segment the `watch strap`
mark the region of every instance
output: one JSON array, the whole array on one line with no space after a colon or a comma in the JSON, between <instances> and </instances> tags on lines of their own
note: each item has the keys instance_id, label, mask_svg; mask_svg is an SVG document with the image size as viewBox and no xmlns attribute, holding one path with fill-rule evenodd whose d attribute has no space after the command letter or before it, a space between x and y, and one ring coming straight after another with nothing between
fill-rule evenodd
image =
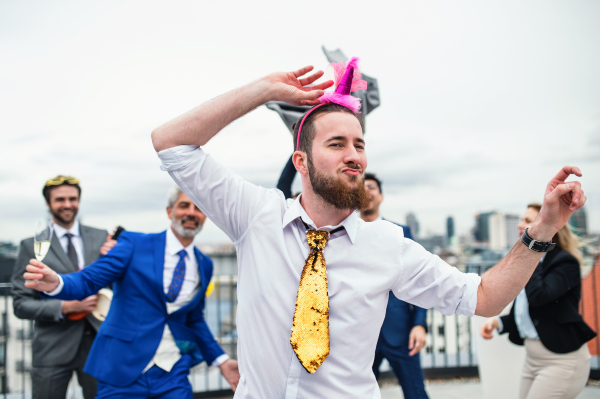
<instances>
[{"instance_id":1,"label":"watch strap","mask_svg":"<svg viewBox=\"0 0 600 399\"><path fill-rule=\"evenodd\" d=\"M537 252L548 252L554 249L557 243L551 242L543 242L535 240L528 235L528 231L529 227L527 227L521 237L521 241L530 249Z\"/></svg>"}]
</instances>

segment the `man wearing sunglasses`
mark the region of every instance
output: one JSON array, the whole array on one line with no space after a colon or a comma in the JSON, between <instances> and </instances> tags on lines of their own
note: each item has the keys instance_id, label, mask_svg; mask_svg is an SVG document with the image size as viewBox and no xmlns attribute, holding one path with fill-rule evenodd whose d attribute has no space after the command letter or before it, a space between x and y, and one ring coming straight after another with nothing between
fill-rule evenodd
<instances>
[{"instance_id":1,"label":"man wearing sunglasses","mask_svg":"<svg viewBox=\"0 0 600 399\"><path fill-rule=\"evenodd\" d=\"M35 324L32 346L32 389L33 399L65 399L69 381L75 371L85 399L92 399L96 393L96 379L82 370L101 322L88 313L96 307L97 296L93 295L81 301L61 301L53 299L42 299L37 291L24 287L23 273L30 259L34 258L33 238L27 238L21 242L18 256L12 276L12 288L14 312L18 318L34 320ZM106 231L80 224L76 218L78 212L81 190L78 179L68 176L58 176L47 181L42 191L52 219L54 232L49 250L43 261L58 272L65 273L78 271L96 260L102 254L106 254L114 244Z\"/></svg>"}]
</instances>

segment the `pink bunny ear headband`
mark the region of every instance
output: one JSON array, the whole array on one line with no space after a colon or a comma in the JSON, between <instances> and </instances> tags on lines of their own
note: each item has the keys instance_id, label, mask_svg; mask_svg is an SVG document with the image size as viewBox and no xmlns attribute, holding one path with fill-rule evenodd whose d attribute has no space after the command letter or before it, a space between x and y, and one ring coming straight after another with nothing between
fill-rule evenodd
<instances>
[{"instance_id":1,"label":"pink bunny ear headband","mask_svg":"<svg viewBox=\"0 0 600 399\"><path fill-rule=\"evenodd\" d=\"M361 76L358 67L359 57L352 57L345 66L343 62L329 64L334 69L334 84L336 88L334 92L327 92L319 98L321 104L317 105L306 112L300 124L297 137L297 145L296 150L299 151L300 136L303 124L309 115L316 109L328 103L335 103L345 107L356 113L360 110L361 106L360 99L351 95L351 92L359 90L366 90L368 83L364 80L360 80Z\"/></svg>"}]
</instances>

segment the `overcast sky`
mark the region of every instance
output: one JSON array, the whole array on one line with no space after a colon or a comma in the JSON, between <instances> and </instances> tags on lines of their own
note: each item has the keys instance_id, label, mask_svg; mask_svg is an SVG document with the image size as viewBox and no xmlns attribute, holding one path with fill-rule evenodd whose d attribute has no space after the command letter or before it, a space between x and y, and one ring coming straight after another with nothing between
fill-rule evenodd
<instances>
[{"instance_id":1,"label":"overcast sky","mask_svg":"<svg viewBox=\"0 0 600 399\"><path fill-rule=\"evenodd\" d=\"M41 190L46 179L62 173L79 177L83 190L80 212L83 223L108 229L119 224L130 230L154 232L169 226L164 209L166 192L172 183L168 175L161 171L149 137L152 129L206 100L274 71L288 71L310 64L323 69L327 64L321 45L361 57L362 70L379 81L382 105L368 116L366 137L370 171L378 174L384 183L383 216L403 224L407 211L416 212L424 234L444 232L446 216L454 215L458 233L466 233L473 226L475 213L493 210L520 214L528 202L541 201L546 183L565 163L579 166L585 175L581 180L589 198L587 209L591 229L600 232L600 1L443 1L243 2L189 1L165 2L137 1L4 1L0 3L0 240L16 241L32 234L35 220L46 215ZM291 136L276 114L263 106L225 129L205 147L209 153L246 179L266 187L274 187L282 167L292 151ZM198 242L224 243L228 238L213 225L207 225Z\"/></svg>"}]
</instances>

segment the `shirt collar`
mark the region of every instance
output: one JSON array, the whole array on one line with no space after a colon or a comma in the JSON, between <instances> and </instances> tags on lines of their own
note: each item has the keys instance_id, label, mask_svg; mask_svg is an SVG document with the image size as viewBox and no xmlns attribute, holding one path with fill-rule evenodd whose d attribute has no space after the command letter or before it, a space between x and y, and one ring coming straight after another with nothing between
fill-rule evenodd
<instances>
[{"instance_id":1,"label":"shirt collar","mask_svg":"<svg viewBox=\"0 0 600 399\"><path fill-rule=\"evenodd\" d=\"M316 228L316 226L312 220L305 211L300 202L301 194L288 208L283 217L282 228L284 228L293 221L300 218L309 226ZM340 226L343 226L351 242L354 243L356 237L359 221L359 217L356 212L351 212L350 215L339 224L335 226L323 226L320 230L330 231Z\"/></svg>"},{"instance_id":2,"label":"shirt collar","mask_svg":"<svg viewBox=\"0 0 600 399\"><path fill-rule=\"evenodd\" d=\"M373 221L378 221L383 220L382 216L380 215Z\"/></svg>"},{"instance_id":3,"label":"shirt collar","mask_svg":"<svg viewBox=\"0 0 600 399\"><path fill-rule=\"evenodd\" d=\"M70 233L75 237L81 236L80 235L80 228L78 220L76 220L72 227L68 230L61 226L55 223L53 223L53 227L55 232L58 238L62 238L66 233Z\"/></svg>"},{"instance_id":4,"label":"shirt collar","mask_svg":"<svg viewBox=\"0 0 600 399\"><path fill-rule=\"evenodd\" d=\"M166 252L170 255L176 255L184 248L189 258L191 258L194 254L194 244L193 242L185 248L183 245L175 235L170 226L166 233Z\"/></svg>"}]
</instances>

